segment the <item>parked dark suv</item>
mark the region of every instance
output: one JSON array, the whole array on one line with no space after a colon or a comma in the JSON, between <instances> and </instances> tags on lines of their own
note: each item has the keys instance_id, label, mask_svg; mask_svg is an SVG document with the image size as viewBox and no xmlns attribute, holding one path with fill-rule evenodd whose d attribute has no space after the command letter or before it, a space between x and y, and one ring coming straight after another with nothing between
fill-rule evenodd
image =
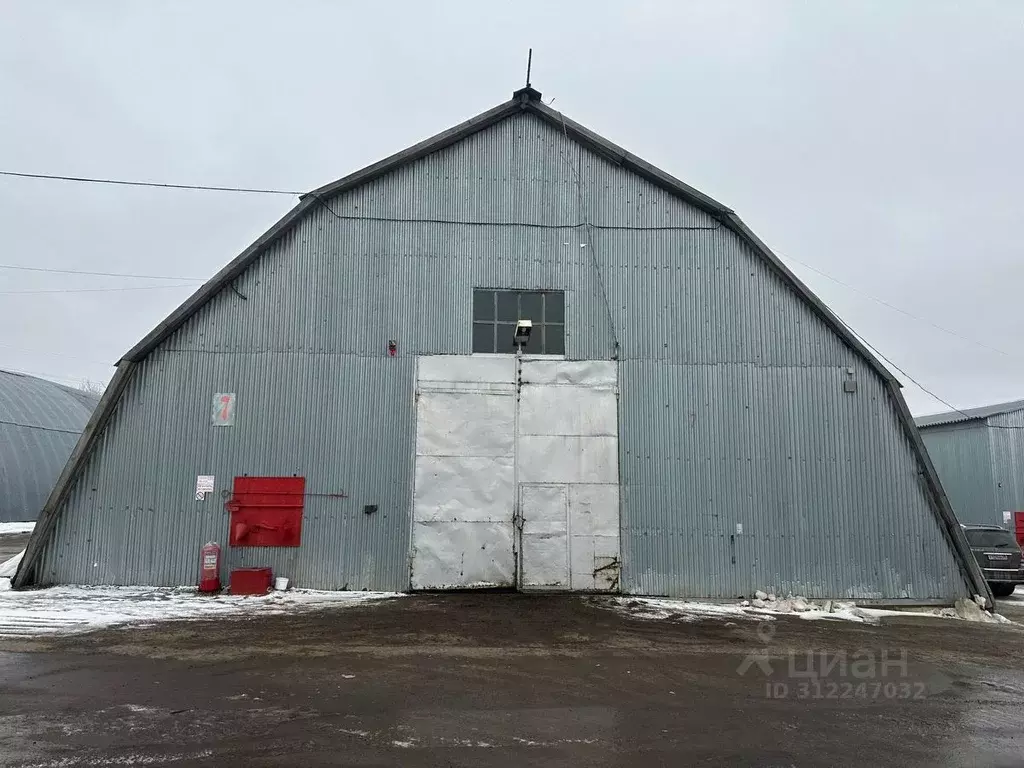
<instances>
[{"instance_id":1,"label":"parked dark suv","mask_svg":"<svg viewBox=\"0 0 1024 768\"><path fill-rule=\"evenodd\" d=\"M1005 597L1012 594L1017 584L1024 584L1024 566L1022 566L1022 552L1012 533L997 526L966 525L962 527L972 551L995 597Z\"/></svg>"}]
</instances>

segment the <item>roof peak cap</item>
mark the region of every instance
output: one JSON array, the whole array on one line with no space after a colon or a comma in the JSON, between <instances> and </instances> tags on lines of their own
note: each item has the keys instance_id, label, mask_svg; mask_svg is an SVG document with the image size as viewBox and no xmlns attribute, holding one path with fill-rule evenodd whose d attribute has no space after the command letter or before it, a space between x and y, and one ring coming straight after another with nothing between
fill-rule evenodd
<instances>
[{"instance_id":1,"label":"roof peak cap","mask_svg":"<svg viewBox=\"0 0 1024 768\"><path fill-rule=\"evenodd\" d=\"M529 85L513 92L513 100L525 103L532 101L541 101L542 93L530 86Z\"/></svg>"}]
</instances>

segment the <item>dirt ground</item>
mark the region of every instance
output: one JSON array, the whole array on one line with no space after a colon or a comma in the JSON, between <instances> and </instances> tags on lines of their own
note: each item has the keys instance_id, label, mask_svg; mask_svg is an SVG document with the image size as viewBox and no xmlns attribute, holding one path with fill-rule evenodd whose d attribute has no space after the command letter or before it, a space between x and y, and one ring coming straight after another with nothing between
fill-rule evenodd
<instances>
[{"instance_id":1,"label":"dirt ground","mask_svg":"<svg viewBox=\"0 0 1024 768\"><path fill-rule=\"evenodd\" d=\"M1018 766L1024 764L1024 630L1018 626L903 617L875 626L784 617L764 622L734 618L695 621L640 619L608 598L491 594L421 595L321 612L231 621L172 623L41 641L0 641L0 765L45 768L142 764L184 766L658 766Z\"/></svg>"}]
</instances>

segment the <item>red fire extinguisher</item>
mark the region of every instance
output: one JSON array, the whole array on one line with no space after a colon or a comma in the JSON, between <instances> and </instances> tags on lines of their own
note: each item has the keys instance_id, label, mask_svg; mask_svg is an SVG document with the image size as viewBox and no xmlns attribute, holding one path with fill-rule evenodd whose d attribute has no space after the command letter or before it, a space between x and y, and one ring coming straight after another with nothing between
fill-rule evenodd
<instances>
[{"instance_id":1,"label":"red fire extinguisher","mask_svg":"<svg viewBox=\"0 0 1024 768\"><path fill-rule=\"evenodd\" d=\"M221 548L217 543L211 541L202 547L200 553L200 577L198 591L206 593L217 592L221 590L220 575L220 566Z\"/></svg>"}]
</instances>

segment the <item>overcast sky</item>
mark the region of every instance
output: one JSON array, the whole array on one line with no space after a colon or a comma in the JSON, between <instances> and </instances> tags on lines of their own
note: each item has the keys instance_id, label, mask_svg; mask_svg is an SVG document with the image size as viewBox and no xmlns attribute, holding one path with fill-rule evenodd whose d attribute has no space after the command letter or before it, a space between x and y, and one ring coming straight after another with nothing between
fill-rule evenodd
<instances>
[{"instance_id":1,"label":"overcast sky","mask_svg":"<svg viewBox=\"0 0 1024 768\"><path fill-rule=\"evenodd\" d=\"M527 47L534 47L534 84L554 107L733 208L844 320L910 376L958 408L1024 397L1021 221L1024 216L1024 2L799 2L478 2L51 2L0 0L0 170L304 190L342 176L503 101L523 83ZM291 197L113 187L0 177L0 264L207 279L295 203ZM0 366L71 382L107 382L114 362L193 291L181 282L0 270ZM914 413L947 409L897 372ZM157 285L145 290L84 290Z\"/></svg>"}]
</instances>

